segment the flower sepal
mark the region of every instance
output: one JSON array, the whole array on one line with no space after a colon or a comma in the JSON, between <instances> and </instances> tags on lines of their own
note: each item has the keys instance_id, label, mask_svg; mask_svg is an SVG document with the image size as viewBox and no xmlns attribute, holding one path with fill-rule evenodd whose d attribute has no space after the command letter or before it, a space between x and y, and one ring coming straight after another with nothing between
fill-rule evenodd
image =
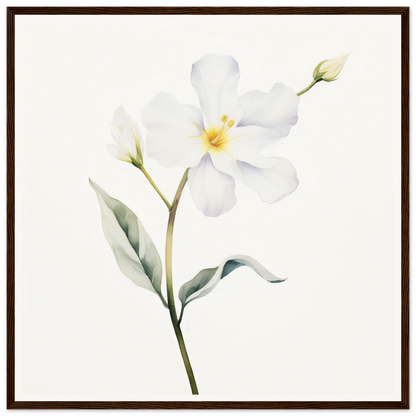
<instances>
[{"instance_id":1,"label":"flower sepal","mask_svg":"<svg viewBox=\"0 0 416 416\"><path fill-rule=\"evenodd\" d=\"M318 80L322 79L322 76L325 75L325 72L320 72L320 67L325 61L325 60L321 62L315 67L315 68L313 72L313 76L314 80Z\"/></svg>"},{"instance_id":2,"label":"flower sepal","mask_svg":"<svg viewBox=\"0 0 416 416\"><path fill-rule=\"evenodd\" d=\"M143 167L143 158L141 154L140 153L141 158L140 156L139 160L135 159L131 159L131 161L132 165L140 169Z\"/></svg>"}]
</instances>

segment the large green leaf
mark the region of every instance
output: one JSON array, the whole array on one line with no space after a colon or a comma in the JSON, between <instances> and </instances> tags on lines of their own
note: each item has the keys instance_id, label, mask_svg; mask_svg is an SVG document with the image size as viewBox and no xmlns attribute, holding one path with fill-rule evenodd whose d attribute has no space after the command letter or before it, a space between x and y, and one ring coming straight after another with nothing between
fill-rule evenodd
<instances>
[{"instance_id":1,"label":"large green leaf","mask_svg":"<svg viewBox=\"0 0 416 416\"><path fill-rule=\"evenodd\" d=\"M207 295L213 290L220 280L236 269L242 266L247 266L254 270L257 274L270 283L277 283L285 281L287 278L278 278L272 274L258 262L254 259L248 256L240 255L231 256L222 261L218 267L205 269L202 270L191 280L182 285L179 292L179 297L182 303L182 309L181 316L186 305L192 301Z\"/></svg>"},{"instance_id":2,"label":"large green leaf","mask_svg":"<svg viewBox=\"0 0 416 416\"><path fill-rule=\"evenodd\" d=\"M121 271L125 275L136 285L147 289L157 294L161 299L164 305L167 306L161 291L162 269L162 265L160 257L154 244L136 215L125 205L116 199L112 198L100 187L90 179L90 184L95 191L101 208L102 218L102 222L104 234L113 252L117 263Z\"/></svg>"}]
</instances>

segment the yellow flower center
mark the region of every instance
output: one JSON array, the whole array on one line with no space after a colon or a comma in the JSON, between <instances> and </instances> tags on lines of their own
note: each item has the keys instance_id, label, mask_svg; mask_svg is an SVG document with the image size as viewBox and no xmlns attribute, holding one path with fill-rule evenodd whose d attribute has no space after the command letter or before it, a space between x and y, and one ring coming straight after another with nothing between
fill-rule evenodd
<instances>
[{"instance_id":1,"label":"yellow flower center","mask_svg":"<svg viewBox=\"0 0 416 416\"><path fill-rule=\"evenodd\" d=\"M202 145L206 155L210 152L226 152L235 162L235 160L230 154L227 150L228 143L232 140L240 136L229 137L228 133L235 123L235 120L230 120L226 114L221 117L222 126L211 126L204 130L192 121L192 122L203 134L199 136L192 136L186 137L186 139L193 138L198 138L202 139L200 144Z\"/></svg>"},{"instance_id":2,"label":"yellow flower center","mask_svg":"<svg viewBox=\"0 0 416 416\"><path fill-rule=\"evenodd\" d=\"M204 130L198 127L201 131L202 135L196 137L201 137L202 141L202 145L204 146L206 153L213 151L226 151L227 143L232 139L227 134L231 128L235 124L235 120L229 120L228 116L224 115L221 119L222 124L220 127L216 126L211 126Z\"/></svg>"}]
</instances>

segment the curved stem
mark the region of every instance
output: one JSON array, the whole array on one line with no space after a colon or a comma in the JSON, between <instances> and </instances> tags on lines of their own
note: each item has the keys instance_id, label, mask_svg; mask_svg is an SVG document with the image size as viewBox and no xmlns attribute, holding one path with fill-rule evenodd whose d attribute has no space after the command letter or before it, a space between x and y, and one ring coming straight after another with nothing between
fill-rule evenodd
<instances>
[{"instance_id":1,"label":"curved stem","mask_svg":"<svg viewBox=\"0 0 416 416\"><path fill-rule=\"evenodd\" d=\"M192 394L197 395L198 391L195 378L193 372L178 320L175 305L172 276L172 249L174 224L176 213L180 198L188 178L188 168L184 174L179 185L171 207L168 223L166 239L166 250L165 254L166 266L166 278L167 290L168 306L172 323L179 346L182 357L188 377L192 392Z\"/></svg>"},{"instance_id":2,"label":"curved stem","mask_svg":"<svg viewBox=\"0 0 416 416\"><path fill-rule=\"evenodd\" d=\"M299 96L303 94L313 87L317 82L321 81L321 79L317 79L319 80L313 80L311 84L304 89L297 93L298 97Z\"/></svg>"},{"instance_id":3,"label":"curved stem","mask_svg":"<svg viewBox=\"0 0 416 416\"><path fill-rule=\"evenodd\" d=\"M148 173L143 166L138 166L134 165L139 168L145 176L156 191L159 195L163 201L166 205L169 211L173 208L172 207L171 205L160 190L158 188Z\"/></svg>"}]
</instances>

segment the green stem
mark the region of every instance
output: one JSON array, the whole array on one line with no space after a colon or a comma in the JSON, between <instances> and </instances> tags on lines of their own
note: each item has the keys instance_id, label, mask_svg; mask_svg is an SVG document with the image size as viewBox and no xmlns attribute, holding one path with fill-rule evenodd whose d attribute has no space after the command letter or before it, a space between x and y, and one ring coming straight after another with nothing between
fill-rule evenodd
<instances>
[{"instance_id":1,"label":"green stem","mask_svg":"<svg viewBox=\"0 0 416 416\"><path fill-rule=\"evenodd\" d=\"M145 176L156 191L159 195L163 201L166 205L169 211L171 211L172 207L170 203L168 201L163 194L156 185L148 173L143 166L140 166L134 165L139 168Z\"/></svg>"},{"instance_id":2,"label":"green stem","mask_svg":"<svg viewBox=\"0 0 416 416\"><path fill-rule=\"evenodd\" d=\"M177 340L188 377L192 392L195 395L199 394L198 391L195 379L183 337L178 320L175 305L172 276L172 248L174 224L176 213L180 198L188 178L188 168L182 178L173 201L169 216L166 240L166 251L165 255L166 263L166 278L167 290L168 306L172 323Z\"/></svg>"},{"instance_id":3,"label":"green stem","mask_svg":"<svg viewBox=\"0 0 416 416\"><path fill-rule=\"evenodd\" d=\"M317 82L321 81L321 79L317 79L319 80L313 80L311 84L304 89L297 93L298 97L299 96L303 94L313 87Z\"/></svg>"}]
</instances>

